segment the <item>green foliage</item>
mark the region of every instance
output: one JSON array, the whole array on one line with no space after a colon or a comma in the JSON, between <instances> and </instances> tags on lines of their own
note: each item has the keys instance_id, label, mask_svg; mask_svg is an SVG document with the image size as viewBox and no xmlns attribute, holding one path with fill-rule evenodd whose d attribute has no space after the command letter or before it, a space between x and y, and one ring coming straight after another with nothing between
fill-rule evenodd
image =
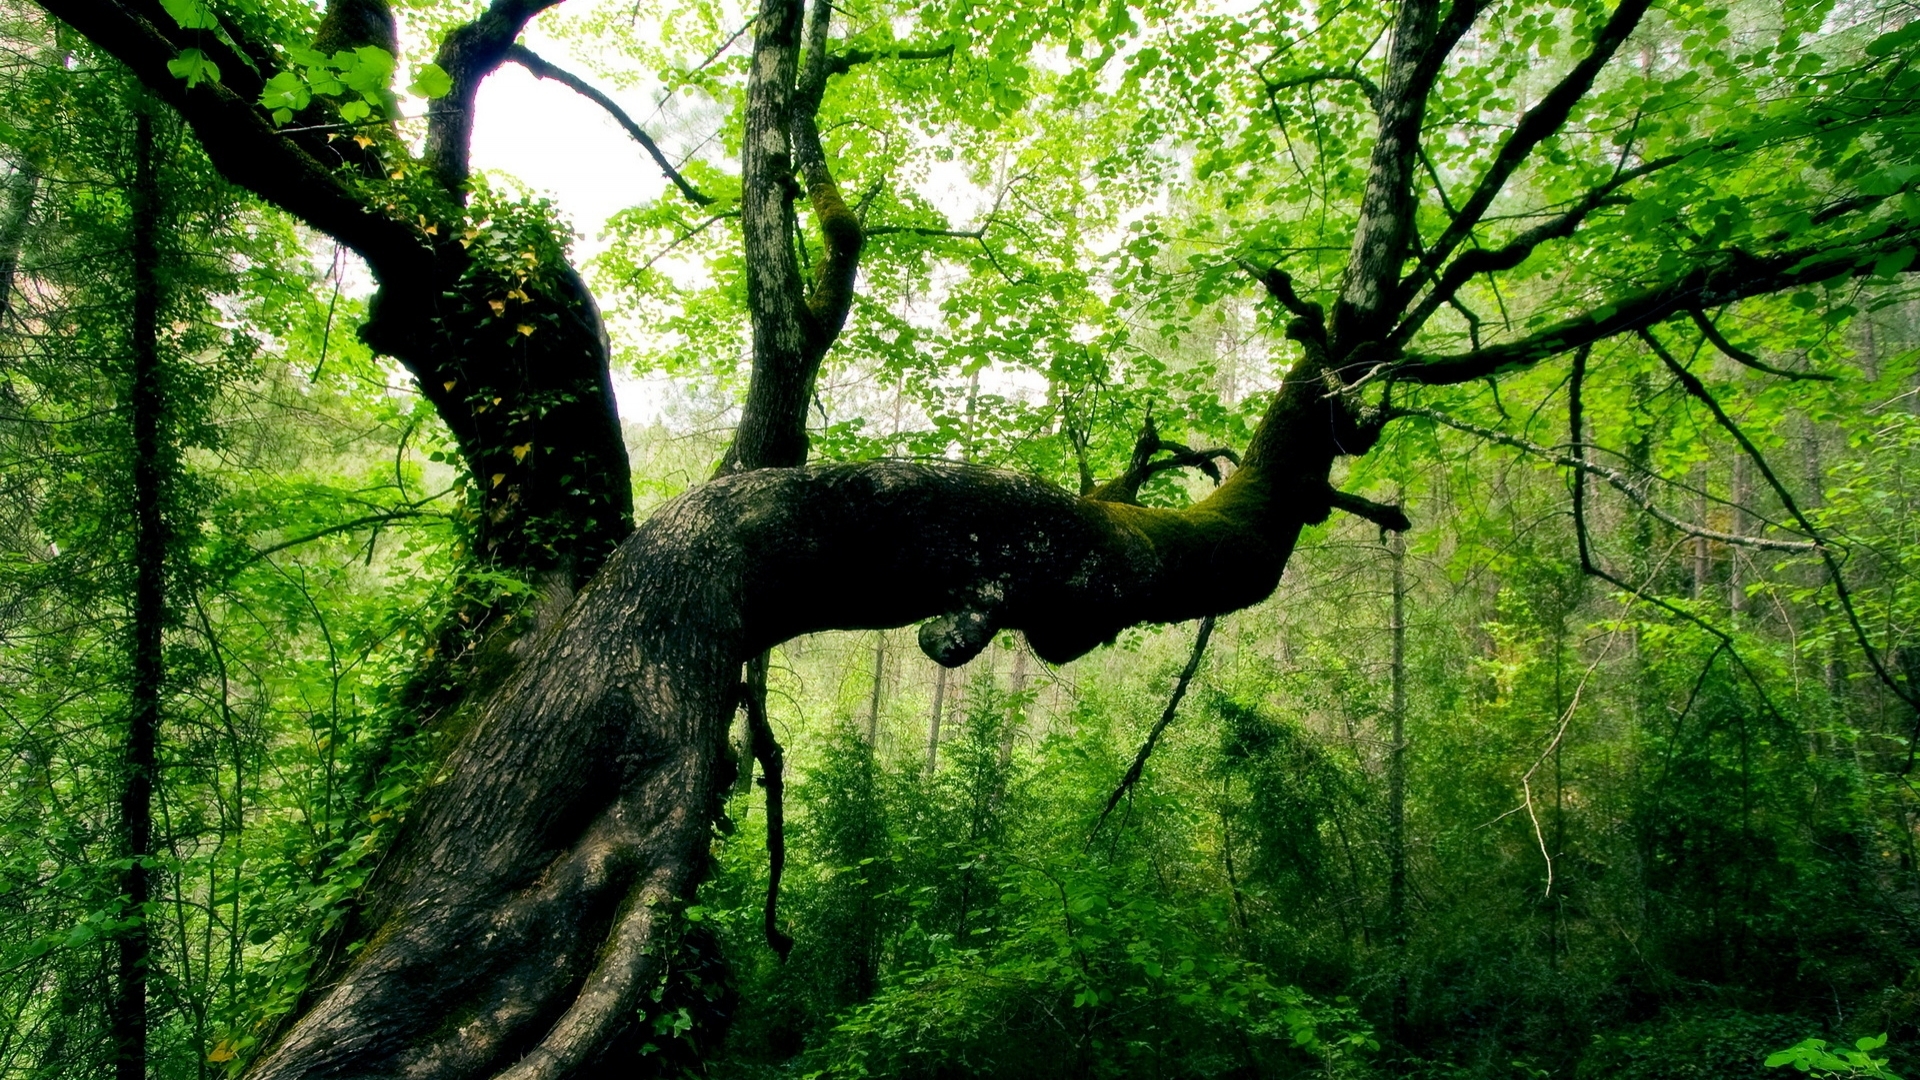
<instances>
[{"instance_id":1,"label":"green foliage","mask_svg":"<svg viewBox=\"0 0 1920 1080\"><path fill-rule=\"evenodd\" d=\"M1872 1057L1871 1052L1887 1045L1887 1035L1866 1036L1856 1040L1853 1049L1839 1048L1838 1054L1829 1050L1829 1042L1815 1038L1809 1038L1785 1050L1769 1055L1765 1063L1769 1067L1791 1066L1801 1072L1823 1078L1884 1078L1888 1080L1900 1080L1897 1075L1885 1069L1889 1059Z\"/></svg>"}]
</instances>

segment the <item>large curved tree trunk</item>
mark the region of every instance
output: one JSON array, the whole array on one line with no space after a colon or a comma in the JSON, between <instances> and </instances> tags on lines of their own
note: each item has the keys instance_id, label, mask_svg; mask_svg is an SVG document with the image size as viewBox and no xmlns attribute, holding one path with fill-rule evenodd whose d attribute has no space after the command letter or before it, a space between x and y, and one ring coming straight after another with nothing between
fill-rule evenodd
<instances>
[{"instance_id":1,"label":"large curved tree trunk","mask_svg":"<svg viewBox=\"0 0 1920 1080\"><path fill-rule=\"evenodd\" d=\"M965 662L1003 629L1019 629L1044 660L1066 662L1139 622L1170 622L1247 606L1271 594L1303 524L1325 518L1334 445L1320 388L1306 379L1283 393L1242 469L1205 502L1180 512L1075 497L1036 479L971 467L890 463L755 471L722 478L665 506L635 532L484 708L424 797L373 884L360 916L367 942L251 1074L260 1078L346 1076L555 1078L579 1073L628 1023L661 971L664 926L704 870L712 812L733 768L726 745L744 660L800 633L922 624L921 647L948 666Z\"/></svg>"}]
</instances>

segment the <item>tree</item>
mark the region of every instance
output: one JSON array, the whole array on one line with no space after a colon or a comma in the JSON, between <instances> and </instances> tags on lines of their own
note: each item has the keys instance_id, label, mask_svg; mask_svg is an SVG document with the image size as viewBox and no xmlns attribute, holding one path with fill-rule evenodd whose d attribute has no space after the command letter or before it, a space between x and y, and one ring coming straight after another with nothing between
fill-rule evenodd
<instances>
[{"instance_id":1,"label":"tree","mask_svg":"<svg viewBox=\"0 0 1920 1080\"><path fill-rule=\"evenodd\" d=\"M1240 234L1198 273L1204 296L1244 271L1284 313L1297 356L1224 484L1182 509L1139 506L1139 488L1168 462L1146 448L1117 480L1075 495L1039 479L964 465L879 462L802 467L812 383L851 306L865 226L837 191L815 120L828 79L864 57L832 46L829 5L767 0L758 19L740 143L754 370L727 474L661 509L634 531L598 311L542 220L472 189L466 151L477 88L547 1L500 0L445 35L421 87L441 90L419 157L374 122L392 17L370 0L336 2L314 39L334 52L272 48L300 31L254 11L116 0L41 0L46 9L122 62L183 117L227 178L360 253L381 286L362 336L406 365L458 441L471 489L476 560L583 588L565 612L530 638L514 671L472 705L468 725L365 891L337 952L253 1075L560 1076L584 1073L624 1036L660 968L673 908L700 878L717 798L730 779L724 733L741 701L741 666L781 640L820 629L883 629L918 623L922 650L951 668L1014 629L1049 663L1081 657L1132 625L1207 617L1256 604L1273 591L1302 531L1339 508L1401 530L1402 512L1332 487L1336 462L1368 454L1395 420L1447 421L1417 395L1539 364L1635 334L1732 433L1738 428L1661 340L1679 328L1742 358L1708 312L1755 297L1902 273L1914 264L1913 178L1898 149L1912 146L1913 26L1814 39L1824 12L1788 11L1782 41L1725 58L1729 12L1677 6L1657 33L1646 0L1558 12L1466 1L1404 0L1387 14L1346 14L1309 29L1304 11L1282 5L1243 17L1156 8L1043 16L1018 6L953 15L955 40L894 53L982 55L984 69L1024 65L1041 43L1098 44L1081 82L1111 63L1128 91L1167 104L1137 113L1191 148L1198 177L1238 174L1217 193ZM1708 79L1623 72L1614 57L1638 34L1653 53L1674 33ZM826 249L808 293L792 243L797 171ZM1501 98L1538 49L1566 67L1526 108ZM1469 304L1478 292L1527 296L1538 311L1494 332ZM1608 478L1584 453L1576 376L1571 470ZM314 93L359 79L362 99L316 106ZM1315 130L1311 151L1275 135L1303 122ZM967 39L964 32L996 18L1007 32ZM1715 129L1698 135L1686 114L1705 110ZM1323 110L1316 95L1331 88L1351 97ZM1283 211L1316 203L1310 226ZM1887 670L1863 629L1866 660Z\"/></svg>"}]
</instances>

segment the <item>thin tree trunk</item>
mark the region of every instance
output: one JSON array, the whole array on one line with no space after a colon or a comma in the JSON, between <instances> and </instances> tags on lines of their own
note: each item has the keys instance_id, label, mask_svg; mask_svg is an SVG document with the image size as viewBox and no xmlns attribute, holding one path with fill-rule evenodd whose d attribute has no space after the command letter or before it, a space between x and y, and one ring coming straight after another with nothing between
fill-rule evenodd
<instances>
[{"instance_id":1,"label":"thin tree trunk","mask_svg":"<svg viewBox=\"0 0 1920 1080\"><path fill-rule=\"evenodd\" d=\"M1397 970L1391 1010L1391 1031L1396 1040L1403 1038L1407 1007L1407 965L1408 925L1406 911L1406 847L1405 824L1406 751L1405 718L1407 713L1405 543L1404 533L1395 532L1390 543L1392 574L1391 672L1391 721L1388 805L1388 934L1394 951Z\"/></svg>"},{"instance_id":2,"label":"thin tree trunk","mask_svg":"<svg viewBox=\"0 0 1920 1080\"><path fill-rule=\"evenodd\" d=\"M0 325L4 325L13 308L14 283L16 278L20 253L38 189L39 174L29 166L22 164L7 179L5 218L0 221Z\"/></svg>"},{"instance_id":3,"label":"thin tree trunk","mask_svg":"<svg viewBox=\"0 0 1920 1080\"><path fill-rule=\"evenodd\" d=\"M926 754L926 764L927 774L931 777L936 770L949 670L946 666L936 664L936 675L932 708L930 715Z\"/></svg>"},{"instance_id":4,"label":"thin tree trunk","mask_svg":"<svg viewBox=\"0 0 1920 1080\"><path fill-rule=\"evenodd\" d=\"M1710 587L1711 565L1710 547L1705 537L1694 537L1692 544L1692 599L1699 600L1706 598ZM1696 491L1694 516L1696 521L1704 525L1708 519L1709 500L1706 492L1709 479L1705 466L1696 466L1691 473L1691 482Z\"/></svg>"},{"instance_id":5,"label":"thin tree trunk","mask_svg":"<svg viewBox=\"0 0 1920 1080\"><path fill-rule=\"evenodd\" d=\"M148 1040L147 985L153 941L146 909L151 898L152 806L164 671L162 632L165 615L164 566L168 540L163 511L168 472L163 461L162 429L165 400L159 369L158 191L151 112L144 102L135 108L134 177L130 193L133 300L131 316L132 379L129 399L132 434L131 482L134 507L134 589L131 635L131 700L124 754L119 826L121 857L128 861L120 882L129 924L118 937L116 981L110 1010L116 1080L144 1080Z\"/></svg>"},{"instance_id":6,"label":"thin tree trunk","mask_svg":"<svg viewBox=\"0 0 1920 1080\"><path fill-rule=\"evenodd\" d=\"M1011 761L1015 740L1024 726L1026 707L1023 698L1027 688L1028 676L1028 659L1026 649L1016 642L1010 676L1010 710L1001 730L999 753L999 765L1003 770Z\"/></svg>"},{"instance_id":7,"label":"thin tree trunk","mask_svg":"<svg viewBox=\"0 0 1920 1080\"><path fill-rule=\"evenodd\" d=\"M1754 495L1751 479L1751 465L1745 454L1734 457L1732 469L1732 520L1729 532L1738 536L1749 536L1752 526L1748 505ZM1728 594L1730 611L1736 617L1744 615L1748 608L1746 590L1745 557L1739 547L1730 545L1728 550L1729 564Z\"/></svg>"},{"instance_id":8,"label":"thin tree trunk","mask_svg":"<svg viewBox=\"0 0 1920 1080\"><path fill-rule=\"evenodd\" d=\"M879 719L884 687L886 654L886 632L882 630L876 632L873 654L872 685L866 734L869 745L878 747Z\"/></svg>"}]
</instances>

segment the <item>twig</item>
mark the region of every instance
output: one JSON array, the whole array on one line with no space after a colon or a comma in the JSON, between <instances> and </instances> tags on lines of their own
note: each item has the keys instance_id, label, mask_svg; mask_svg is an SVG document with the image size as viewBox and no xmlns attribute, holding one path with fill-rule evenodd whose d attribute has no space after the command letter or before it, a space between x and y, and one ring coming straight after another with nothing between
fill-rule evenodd
<instances>
[{"instance_id":1,"label":"twig","mask_svg":"<svg viewBox=\"0 0 1920 1080\"><path fill-rule=\"evenodd\" d=\"M1909 742L1909 752L1903 773L1912 771L1920 745L1920 690L1902 686L1889 671L1869 639L1852 601L1852 596L1830 545L1822 540L1818 531L1771 468L1765 457L1725 411L1700 380L1677 361L1644 327L1638 334L1671 371L1689 394L1706 406L1723 429L1731 435L1760 472L1788 512L1806 534L1814 538L1817 552L1829 573L1838 600L1856 640L1878 679L1916 713L1916 728Z\"/></svg>"},{"instance_id":2,"label":"twig","mask_svg":"<svg viewBox=\"0 0 1920 1080\"><path fill-rule=\"evenodd\" d=\"M1121 781L1109 798L1087 841L1089 845L1104 822L1123 798L1127 796L1140 778L1149 757L1162 734L1174 719L1178 708L1200 664L1215 622L1215 616L1209 614L1200 621L1194 645L1188 662L1180 676L1163 714L1150 732Z\"/></svg>"}]
</instances>

